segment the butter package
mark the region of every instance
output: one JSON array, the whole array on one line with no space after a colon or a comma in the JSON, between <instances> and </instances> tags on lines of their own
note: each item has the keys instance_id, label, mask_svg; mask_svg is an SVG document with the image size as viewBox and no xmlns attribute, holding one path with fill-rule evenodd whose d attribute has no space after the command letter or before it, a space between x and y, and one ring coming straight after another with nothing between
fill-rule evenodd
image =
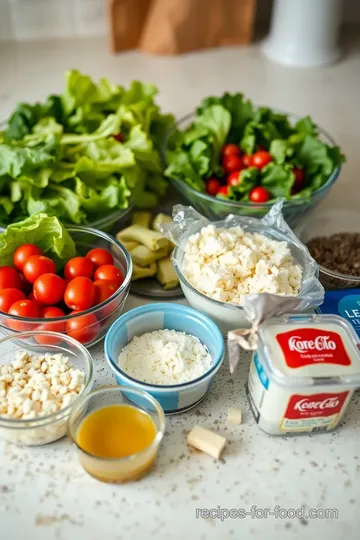
<instances>
[{"instance_id":1,"label":"butter package","mask_svg":"<svg viewBox=\"0 0 360 540\"><path fill-rule=\"evenodd\" d=\"M332 314L339 315L347 320L353 327L359 338L360 336L360 289L350 288L352 289L330 290L325 292L324 302L320 307L316 308L316 313L327 314Z\"/></svg>"}]
</instances>

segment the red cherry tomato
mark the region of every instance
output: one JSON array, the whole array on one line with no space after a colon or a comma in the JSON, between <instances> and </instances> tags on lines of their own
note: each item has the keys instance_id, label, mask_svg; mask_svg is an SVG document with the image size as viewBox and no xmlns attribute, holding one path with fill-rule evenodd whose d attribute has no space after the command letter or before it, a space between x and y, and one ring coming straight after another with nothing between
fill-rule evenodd
<instances>
[{"instance_id":1,"label":"red cherry tomato","mask_svg":"<svg viewBox=\"0 0 360 540\"><path fill-rule=\"evenodd\" d=\"M113 135L113 138L119 142L124 142L125 138L123 134L119 133Z\"/></svg>"},{"instance_id":2,"label":"red cherry tomato","mask_svg":"<svg viewBox=\"0 0 360 540\"><path fill-rule=\"evenodd\" d=\"M66 324L66 333L71 337L84 344L92 342L98 335L100 331L100 325L95 315L90 313L90 314L79 315L78 317L69 319ZM74 311L69 314L71 315L82 312L80 311Z\"/></svg>"},{"instance_id":3,"label":"red cherry tomato","mask_svg":"<svg viewBox=\"0 0 360 540\"><path fill-rule=\"evenodd\" d=\"M123 275L120 269L113 265L106 264L99 267L95 272L94 276L94 280L108 280L117 283L119 288L123 281L124 280Z\"/></svg>"},{"instance_id":4,"label":"red cherry tomato","mask_svg":"<svg viewBox=\"0 0 360 540\"><path fill-rule=\"evenodd\" d=\"M227 186L235 186L241 183L241 179L240 175L241 171L239 170L240 171L236 171L228 175L227 180Z\"/></svg>"},{"instance_id":5,"label":"red cherry tomato","mask_svg":"<svg viewBox=\"0 0 360 540\"><path fill-rule=\"evenodd\" d=\"M243 160L241 156L239 155L231 154L233 155L225 156L222 163L222 164L225 171L228 174L242 169L243 167Z\"/></svg>"},{"instance_id":6,"label":"red cherry tomato","mask_svg":"<svg viewBox=\"0 0 360 540\"><path fill-rule=\"evenodd\" d=\"M295 180L292 189L292 194L295 194L300 191L303 187L304 186L305 174L303 170L298 168L293 168L293 172L295 176Z\"/></svg>"},{"instance_id":7,"label":"red cherry tomato","mask_svg":"<svg viewBox=\"0 0 360 540\"><path fill-rule=\"evenodd\" d=\"M228 186L222 186L219 190L217 194L218 195L228 196Z\"/></svg>"},{"instance_id":8,"label":"red cherry tomato","mask_svg":"<svg viewBox=\"0 0 360 540\"><path fill-rule=\"evenodd\" d=\"M23 289L23 282L17 270L12 267L8 266L0 266L0 290L8 288L13 288L21 290Z\"/></svg>"},{"instance_id":9,"label":"red cherry tomato","mask_svg":"<svg viewBox=\"0 0 360 540\"><path fill-rule=\"evenodd\" d=\"M37 255L43 255L43 250L34 244L28 243L30 244L24 244L18 247L15 251L13 256L13 260L14 266L18 269L22 271L24 265L26 261L30 256Z\"/></svg>"},{"instance_id":10,"label":"red cherry tomato","mask_svg":"<svg viewBox=\"0 0 360 540\"><path fill-rule=\"evenodd\" d=\"M88 258L82 257L74 257L67 262L64 269L64 274L65 278L71 280L77 277L87 277L91 279L93 275L94 269L94 265L92 261Z\"/></svg>"},{"instance_id":11,"label":"red cherry tomato","mask_svg":"<svg viewBox=\"0 0 360 540\"><path fill-rule=\"evenodd\" d=\"M56 266L54 262L49 258L45 256L39 255L33 255L27 259L23 267L23 272L25 277L29 282L33 284L42 274L49 273L56 273Z\"/></svg>"},{"instance_id":12,"label":"red cherry tomato","mask_svg":"<svg viewBox=\"0 0 360 540\"><path fill-rule=\"evenodd\" d=\"M218 192L221 186L221 185L220 181L216 178L209 178L206 182L206 192L210 195L215 196Z\"/></svg>"},{"instance_id":13,"label":"red cherry tomato","mask_svg":"<svg viewBox=\"0 0 360 540\"><path fill-rule=\"evenodd\" d=\"M222 151L222 156L223 158L226 156L235 155L240 156L241 151L239 146L235 144L227 144L223 146Z\"/></svg>"},{"instance_id":14,"label":"red cherry tomato","mask_svg":"<svg viewBox=\"0 0 360 540\"><path fill-rule=\"evenodd\" d=\"M0 291L0 312L7 313L13 304L18 301L26 299L25 294L18 289L12 288L7 288Z\"/></svg>"},{"instance_id":15,"label":"red cherry tomato","mask_svg":"<svg viewBox=\"0 0 360 540\"><path fill-rule=\"evenodd\" d=\"M249 167L253 166L252 161L252 156L247 154L242 157L243 164L245 168L249 168Z\"/></svg>"},{"instance_id":16,"label":"red cherry tomato","mask_svg":"<svg viewBox=\"0 0 360 540\"><path fill-rule=\"evenodd\" d=\"M37 304L39 308L39 310L43 309L44 305L38 301L35 297L33 290L28 296L28 299L31 300Z\"/></svg>"},{"instance_id":17,"label":"red cherry tomato","mask_svg":"<svg viewBox=\"0 0 360 540\"><path fill-rule=\"evenodd\" d=\"M93 283L89 278L85 277L77 277L70 281L65 290L64 299L67 306L71 309L77 311L83 311L88 309L94 305L96 289Z\"/></svg>"},{"instance_id":18,"label":"red cherry tomato","mask_svg":"<svg viewBox=\"0 0 360 540\"><path fill-rule=\"evenodd\" d=\"M47 321L37 326L36 330L50 331L52 332L65 333L65 321ZM65 315L64 311L59 308L55 306L50 306L42 309L40 313L40 316L45 319L52 319L62 317L66 316ZM46 335L34 335L35 339L38 343L48 345L55 345L61 342L63 340L59 337L55 337Z\"/></svg>"},{"instance_id":19,"label":"red cherry tomato","mask_svg":"<svg viewBox=\"0 0 360 540\"><path fill-rule=\"evenodd\" d=\"M264 203L270 200L270 194L268 190L260 186L254 188L250 191L249 196L250 200L255 203Z\"/></svg>"},{"instance_id":20,"label":"red cherry tomato","mask_svg":"<svg viewBox=\"0 0 360 540\"><path fill-rule=\"evenodd\" d=\"M118 288L117 282L106 280L98 280L93 283L96 291L95 294L95 306L103 302L109 298Z\"/></svg>"},{"instance_id":21,"label":"red cherry tomato","mask_svg":"<svg viewBox=\"0 0 360 540\"><path fill-rule=\"evenodd\" d=\"M8 311L9 315L14 315L19 317L28 318L40 318L40 310L36 302L34 302L31 300L26 299L24 300L20 300L16 302L12 305ZM34 323L32 322L27 323L14 320L8 320L9 327L18 332L34 330L35 328Z\"/></svg>"},{"instance_id":22,"label":"red cherry tomato","mask_svg":"<svg viewBox=\"0 0 360 540\"><path fill-rule=\"evenodd\" d=\"M260 151L267 151L266 147L263 145L259 144L258 146L257 144L257 150Z\"/></svg>"},{"instance_id":23,"label":"red cherry tomato","mask_svg":"<svg viewBox=\"0 0 360 540\"><path fill-rule=\"evenodd\" d=\"M114 261L113 257L110 252L102 248L94 248L87 253L86 258L91 260L95 268L97 268L103 265L107 265L108 264L113 265Z\"/></svg>"},{"instance_id":24,"label":"red cherry tomato","mask_svg":"<svg viewBox=\"0 0 360 540\"><path fill-rule=\"evenodd\" d=\"M61 301L63 297L65 288L65 284L63 279L59 276L53 273L47 273L41 275L35 282L33 286L33 290L35 299L40 303L46 305L53 305Z\"/></svg>"},{"instance_id":25,"label":"red cherry tomato","mask_svg":"<svg viewBox=\"0 0 360 540\"><path fill-rule=\"evenodd\" d=\"M272 160L271 154L269 152L261 150L253 154L251 162L253 166L259 168L257 169L261 169L271 162Z\"/></svg>"}]
</instances>

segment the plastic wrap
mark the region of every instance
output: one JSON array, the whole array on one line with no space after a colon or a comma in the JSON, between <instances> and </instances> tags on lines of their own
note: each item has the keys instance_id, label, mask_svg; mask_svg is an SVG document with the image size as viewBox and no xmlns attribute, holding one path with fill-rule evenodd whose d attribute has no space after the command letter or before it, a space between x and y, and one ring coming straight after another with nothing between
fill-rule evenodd
<instances>
[{"instance_id":1,"label":"plastic wrap","mask_svg":"<svg viewBox=\"0 0 360 540\"><path fill-rule=\"evenodd\" d=\"M302 269L302 278L299 294L295 297L264 293L250 294L245 297L241 306L230 303L223 303L222 308L238 309L238 317L235 310L234 323L231 334L231 340L241 344L244 348L252 350L256 348L256 332L259 325L267 318L287 313L299 312L312 310L323 302L324 290L318 279L319 268L316 262L311 256L306 246L302 244L289 227L282 216L283 201L276 202L267 215L260 219L244 216L229 215L225 220L213 223L216 227L223 228L239 226L248 232L257 232L275 240L287 242L294 260ZM196 211L191 207L176 205L173 210L173 222L162 226L162 233L177 246L172 257L175 268L181 270L185 247L190 236L198 232L211 222ZM219 305L218 301L206 297L199 292L199 294L214 306ZM243 324L244 314L252 329L245 329Z\"/></svg>"}]
</instances>

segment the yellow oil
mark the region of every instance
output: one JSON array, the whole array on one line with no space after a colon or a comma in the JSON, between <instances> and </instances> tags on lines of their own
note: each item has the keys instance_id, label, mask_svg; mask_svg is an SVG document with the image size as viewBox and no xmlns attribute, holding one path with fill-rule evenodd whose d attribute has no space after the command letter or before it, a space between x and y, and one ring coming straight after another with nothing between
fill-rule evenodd
<instances>
[{"instance_id":1,"label":"yellow oil","mask_svg":"<svg viewBox=\"0 0 360 540\"><path fill-rule=\"evenodd\" d=\"M128 405L112 405L97 410L88 415L83 421L80 426L77 435L77 440L79 447L92 455L101 458L124 458L140 452L149 447L155 438L157 431L154 423L152 419L147 413Z\"/></svg>"}]
</instances>

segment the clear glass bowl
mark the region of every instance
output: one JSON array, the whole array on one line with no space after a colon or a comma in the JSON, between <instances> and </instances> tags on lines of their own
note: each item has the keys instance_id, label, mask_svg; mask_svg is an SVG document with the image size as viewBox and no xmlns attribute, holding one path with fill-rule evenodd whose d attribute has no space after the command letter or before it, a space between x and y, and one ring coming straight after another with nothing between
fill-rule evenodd
<instances>
[{"instance_id":1,"label":"clear glass bowl","mask_svg":"<svg viewBox=\"0 0 360 540\"><path fill-rule=\"evenodd\" d=\"M78 331L74 330L70 333L83 344L90 347L103 339L107 331L122 312L129 292L132 272L132 262L129 253L115 238L101 231L84 226L68 225L67 229L75 242L78 255L84 255L91 249L98 247L104 248L112 253L116 266L120 268L124 276L124 281L116 292L104 302L78 314L50 319L32 318L24 318L10 315L0 312L0 332L4 335L13 334L19 332L36 330L40 323L42 330L54 330L66 334L66 324L70 320L79 323L84 322L84 328Z\"/></svg>"},{"instance_id":2,"label":"clear glass bowl","mask_svg":"<svg viewBox=\"0 0 360 540\"><path fill-rule=\"evenodd\" d=\"M6 365L13 362L18 351L24 350L30 354L44 355L45 353L56 354L60 353L69 358L70 365L85 372L85 386L80 396L67 406L55 413L34 419L15 419L0 415L0 436L7 441L22 446L33 446L47 444L65 436L67 431L67 420L72 406L90 391L93 385L94 377L94 370L92 357L85 347L75 340L68 336L61 336L61 343L57 345L52 344L42 345L35 341L36 336L55 339L60 336L54 332L33 331L12 336L8 336L0 340L0 366Z\"/></svg>"},{"instance_id":3,"label":"clear glass bowl","mask_svg":"<svg viewBox=\"0 0 360 540\"><path fill-rule=\"evenodd\" d=\"M160 404L149 394L143 391L121 386L109 386L97 389L76 401L69 416L68 425L68 434L77 447L79 459L82 466L90 475L103 482L118 483L135 480L145 475L151 468L156 458L165 429L165 416ZM156 434L152 443L142 451L126 457L118 458L102 458L89 453L81 447L78 441L78 431L83 421L88 415L97 410L111 405L125 405L133 407L149 415L154 423L156 430ZM119 426L119 437L124 436Z\"/></svg>"},{"instance_id":4,"label":"clear glass bowl","mask_svg":"<svg viewBox=\"0 0 360 540\"><path fill-rule=\"evenodd\" d=\"M344 209L333 209L328 211L313 212L302 225L299 226L296 232L300 240L306 245L311 240L317 237L323 237L341 233L360 233L360 213ZM360 275L358 276L343 274L319 265L319 278L324 287L329 289L360 288Z\"/></svg>"},{"instance_id":5,"label":"clear glass bowl","mask_svg":"<svg viewBox=\"0 0 360 540\"><path fill-rule=\"evenodd\" d=\"M268 212L273 204L273 202L269 202L261 204L256 204L249 202L240 202L230 201L214 197L204 193L195 190L184 181L178 178L171 178L170 182L185 199L193 207L204 216L213 221L221 220L230 214L241 215L261 218ZM313 208L325 198L333 186L340 173L341 167L337 167L330 176L325 185L313 193L310 201L292 200L284 201L283 212L284 218L290 226L296 226L303 217ZM162 150L162 157L166 167L167 163L166 157L166 149L169 139L176 129L184 130L193 122L196 116L193 112L179 120L173 128L167 133ZM320 139L328 144L332 145L336 144L332 137L323 129L318 126ZM300 117L291 113L280 112L288 115L290 121L296 122Z\"/></svg>"}]
</instances>

